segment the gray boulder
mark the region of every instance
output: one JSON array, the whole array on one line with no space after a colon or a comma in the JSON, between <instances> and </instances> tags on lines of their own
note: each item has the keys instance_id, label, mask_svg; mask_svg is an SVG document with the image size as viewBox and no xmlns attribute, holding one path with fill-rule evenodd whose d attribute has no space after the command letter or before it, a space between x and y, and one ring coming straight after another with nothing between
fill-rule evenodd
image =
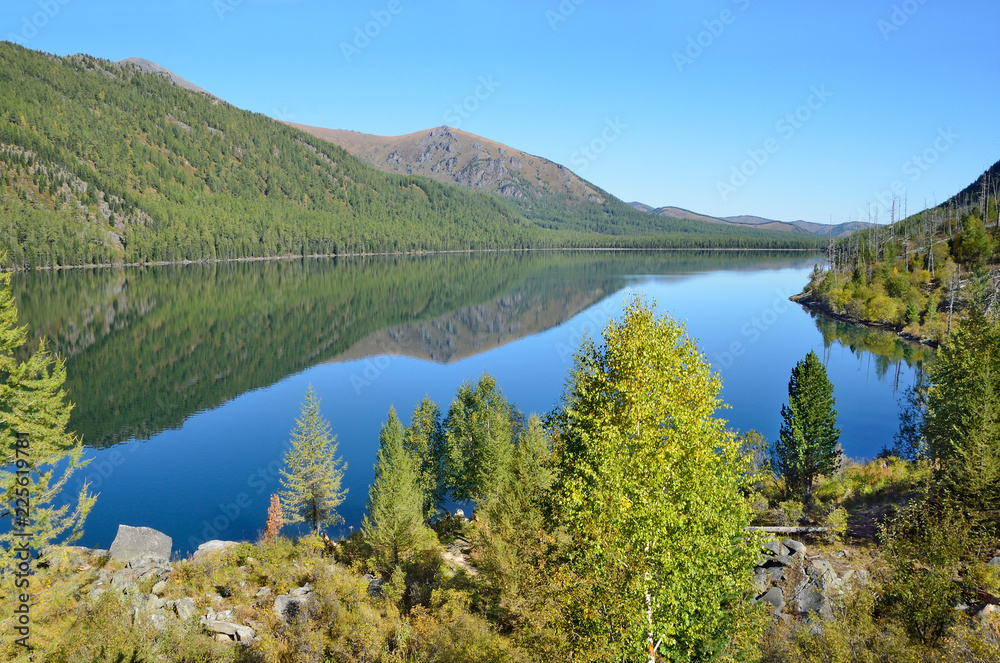
<instances>
[{"instance_id":1,"label":"gray boulder","mask_svg":"<svg viewBox=\"0 0 1000 663\"><path fill-rule=\"evenodd\" d=\"M755 600L758 602L764 602L769 604L774 608L775 612L781 612L784 608L786 604L782 590L777 587L773 587Z\"/></svg>"},{"instance_id":2,"label":"gray boulder","mask_svg":"<svg viewBox=\"0 0 1000 663\"><path fill-rule=\"evenodd\" d=\"M311 584L307 583L303 586L292 590L288 593L294 597L304 597L312 592Z\"/></svg>"},{"instance_id":3,"label":"gray boulder","mask_svg":"<svg viewBox=\"0 0 1000 663\"><path fill-rule=\"evenodd\" d=\"M109 550L112 560L125 561L146 557L170 560L172 548L172 539L163 533L148 527L133 527L125 525L119 525L118 533Z\"/></svg>"},{"instance_id":4,"label":"gray boulder","mask_svg":"<svg viewBox=\"0 0 1000 663\"><path fill-rule=\"evenodd\" d=\"M177 600L174 604L174 608L178 616L183 622L198 615L198 610L193 598L185 597Z\"/></svg>"},{"instance_id":5,"label":"gray boulder","mask_svg":"<svg viewBox=\"0 0 1000 663\"><path fill-rule=\"evenodd\" d=\"M239 545L239 542L234 541L212 540L198 546L197 550L193 553L192 558L196 560L225 550L232 547Z\"/></svg>"},{"instance_id":6,"label":"gray boulder","mask_svg":"<svg viewBox=\"0 0 1000 663\"><path fill-rule=\"evenodd\" d=\"M785 539L782 543L790 552L793 555L805 556L806 552L806 546L800 542L790 539Z\"/></svg>"},{"instance_id":7,"label":"gray boulder","mask_svg":"<svg viewBox=\"0 0 1000 663\"><path fill-rule=\"evenodd\" d=\"M300 615L306 615L308 611L307 608L308 599L305 597L296 597L286 594L276 596L274 603L274 610L279 617L286 621L297 618Z\"/></svg>"},{"instance_id":8,"label":"gray boulder","mask_svg":"<svg viewBox=\"0 0 1000 663\"><path fill-rule=\"evenodd\" d=\"M763 542L762 548L768 553L775 556L787 555L789 551L786 547L779 542L774 540Z\"/></svg>"},{"instance_id":9,"label":"gray boulder","mask_svg":"<svg viewBox=\"0 0 1000 663\"><path fill-rule=\"evenodd\" d=\"M998 556L991 559L991 560L988 564L995 567L1000 567L1000 556Z\"/></svg>"},{"instance_id":10,"label":"gray boulder","mask_svg":"<svg viewBox=\"0 0 1000 663\"><path fill-rule=\"evenodd\" d=\"M255 633L252 628L231 622L220 620L211 620L203 618L201 623L209 633L226 635L230 639L246 644L251 644L255 637Z\"/></svg>"},{"instance_id":11,"label":"gray boulder","mask_svg":"<svg viewBox=\"0 0 1000 663\"><path fill-rule=\"evenodd\" d=\"M770 567L777 565L788 567L795 565L795 558L790 555L778 555L769 558L765 563L765 566Z\"/></svg>"}]
</instances>

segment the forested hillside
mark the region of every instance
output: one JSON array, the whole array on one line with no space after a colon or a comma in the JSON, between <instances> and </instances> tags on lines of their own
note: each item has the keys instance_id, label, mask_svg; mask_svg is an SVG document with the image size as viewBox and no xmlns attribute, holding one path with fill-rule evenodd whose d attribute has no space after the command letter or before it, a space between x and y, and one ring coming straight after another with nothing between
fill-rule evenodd
<instances>
[{"instance_id":1,"label":"forested hillside","mask_svg":"<svg viewBox=\"0 0 1000 663\"><path fill-rule=\"evenodd\" d=\"M997 266L1000 202L1000 165L999 161L982 174L974 183L941 205L907 216L905 201L893 200L891 224L870 227L829 245L828 254L831 269L815 271L801 301L859 321L892 327L914 337L939 340L951 332L956 318L973 308L996 315L1000 290L1000 270Z\"/></svg>"},{"instance_id":2,"label":"forested hillside","mask_svg":"<svg viewBox=\"0 0 1000 663\"><path fill-rule=\"evenodd\" d=\"M500 199L420 177L387 174L365 164L338 147L262 115L241 110L215 98L178 87L167 78L129 63L118 64L85 55L54 57L5 42L0 47L0 250L9 252L6 266L23 267L97 263L227 259L260 256L454 249L475 249L572 246L646 247L813 247L811 240L697 224L644 224L614 210L599 219L571 215L547 229Z\"/></svg>"}]
</instances>

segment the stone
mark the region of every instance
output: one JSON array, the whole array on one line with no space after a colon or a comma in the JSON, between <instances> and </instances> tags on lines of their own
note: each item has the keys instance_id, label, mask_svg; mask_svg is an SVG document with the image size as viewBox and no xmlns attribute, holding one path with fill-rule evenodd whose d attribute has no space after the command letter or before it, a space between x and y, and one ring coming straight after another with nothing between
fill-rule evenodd
<instances>
[{"instance_id":1,"label":"stone","mask_svg":"<svg viewBox=\"0 0 1000 663\"><path fill-rule=\"evenodd\" d=\"M115 572L111 579L110 588L126 594L132 594L137 590L138 586L136 581L134 572L130 569L122 569Z\"/></svg>"},{"instance_id":2,"label":"stone","mask_svg":"<svg viewBox=\"0 0 1000 663\"><path fill-rule=\"evenodd\" d=\"M207 631L218 634L223 634L236 641L248 644L252 643L255 636L253 629L249 627L231 622L220 620L203 620L202 624Z\"/></svg>"},{"instance_id":3,"label":"stone","mask_svg":"<svg viewBox=\"0 0 1000 663\"><path fill-rule=\"evenodd\" d=\"M767 591L756 599L757 602L764 602L770 604L776 612L782 611L786 605L783 593L781 589L777 587L772 587Z\"/></svg>"},{"instance_id":4,"label":"stone","mask_svg":"<svg viewBox=\"0 0 1000 663\"><path fill-rule=\"evenodd\" d=\"M166 630L167 626L167 616L161 612L155 612L157 613L150 614L148 618L150 622L157 631L162 632Z\"/></svg>"},{"instance_id":5,"label":"stone","mask_svg":"<svg viewBox=\"0 0 1000 663\"><path fill-rule=\"evenodd\" d=\"M151 590L153 594L160 595L167 589L167 584L165 580L161 580L154 584Z\"/></svg>"},{"instance_id":6,"label":"stone","mask_svg":"<svg viewBox=\"0 0 1000 663\"><path fill-rule=\"evenodd\" d=\"M274 610L279 617L285 620L296 618L300 614L307 614L307 598L303 597L295 597L285 594L276 596L274 603Z\"/></svg>"},{"instance_id":7,"label":"stone","mask_svg":"<svg viewBox=\"0 0 1000 663\"><path fill-rule=\"evenodd\" d=\"M270 588L265 586L260 589L256 592L255 596L259 598L266 598L271 596L272 592Z\"/></svg>"},{"instance_id":8,"label":"stone","mask_svg":"<svg viewBox=\"0 0 1000 663\"><path fill-rule=\"evenodd\" d=\"M311 584L307 583L303 586L292 590L288 593L294 597L302 597L312 592Z\"/></svg>"},{"instance_id":9,"label":"stone","mask_svg":"<svg viewBox=\"0 0 1000 663\"><path fill-rule=\"evenodd\" d=\"M1000 567L1000 556L995 556L997 557L992 558L990 562L987 563L991 566L997 567Z\"/></svg>"},{"instance_id":10,"label":"stone","mask_svg":"<svg viewBox=\"0 0 1000 663\"><path fill-rule=\"evenodd\" d=\"M781 542L790 552L793 555L805 556L807 550L805 545L800 542L791 539L787 539Z\"/></svg>"},{"instance_id":11,"label":"stone","mask_svg":"<svg viewBox=\"0 0 1000 663\"><path fill-rule=\"evenodd\" d=\"M813 578L821 578L827 583L836 580L837 575L832 566L829 562L821 559L814 560L810 566L806 571L809 576Z\"/></svg>"},{"instance_id":12,"label":"stone","mask_svg":"<svg viewBox=\"0 0 1000 663\"><path fill-rule=\"evenodd\" d=\"M772 580L771 576L760 569L756 570L753 580L754 588L758 595L764 593L771 585Z\"/></svg>"},{"instance_id":13,"label":"stone","mask_svg":"<svg viewBox=\"0 0 1000 663\"><path fill-rule=\"evenodd\" d=\"M762 546L765 551L772 555L776 556L787 555L789 551L784 545L777 541L772 540L770 541L766 541Z\"/></svg>"},{"instance_id":14,"label":"stone","mask_svg":"<svg viewBox=\"0 0 1000 663\"><path fill-rule=\"evenodd\" d=\"M798 612L803 615L813 612L816 612L824 616L829 613L830 609L824 588L819 584L810 581L806 583L802 589L796 592L795 596Z\"/></svg>"},{"instance_id":15,"label":"stone","mask_svg":"<svg viewBox=\"0 0 1000 663\"><path fill-rule=\"evenodd\" d=\"M146 611L149 613L154 613L165 607L166 601L152 593L148 595L148 598L146 604Z\"/></svg>"},{"instance_id":16,"label":"stone","mask_svg":"<svg viewBox=\"0 0 1000 663\"><path fill-rule=\"evenodd\" d=\"M778 565L787 567L795 565L795 558L790 555L777 555L769 558L765 563L766 568Z\"/></svg>"},{"instance_id":17,"label":"stone","mask_svg":"<svg viewBox=\"0 0 1000 663\"><path fill-rule=\"evenodd\" d=\"M174 604L174 608L178 616L182 621L186 621L198 615L198 609L193 598L185 597L177 600Z\"/></svg>"},{"instance_id":18,"label":"stone","mask_svg":"<svg viewBox=\"0 0 1000 663\"><path fill-rule=\"evenodd\" d=\"M198 546L197 550L192 554L192 559L199 559L225 550L232 547L239 545L239 542L234 541L212 540Z\"/></svg>"},{"instance_id":19,"label":"stone","mask_svg":"<svg viewBox=\"0 0 1000 663\"><path fill-rule=\"evenodd\" d=\"M120 561L128 561L139 558L148 557L169 560L171 555L172 547L172 538L154 529L146 527L133 527L125 525L119 525L118 533L109 550L112 559Z\"/></svg>"},{"instance_id":20,"label":"stone","mask_svg":"<svg viewBox=\"0 0 1000 663\"><path fill-rule=\"evenodd\" d=\"M763 571L769 575L773 582L780 582L786 579L785 567L778 565L774 565L769 567L764 568Z\"/></svg>"}]
</instances>

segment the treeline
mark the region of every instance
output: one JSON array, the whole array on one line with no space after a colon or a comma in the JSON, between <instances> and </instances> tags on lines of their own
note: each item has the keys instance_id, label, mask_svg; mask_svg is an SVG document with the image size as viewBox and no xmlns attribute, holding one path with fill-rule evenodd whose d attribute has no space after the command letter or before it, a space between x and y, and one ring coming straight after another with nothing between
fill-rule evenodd
<instances>
[{"instance_id":1,"label":"treeline","mask_svg":"<svg viewBox=\"0 0 1000 663\"><path fill-rule=\"evenodd\" d=\"M995 315L1000 278L996 265L997 236L1000 231L1000 165L999 161L973 184L945 203L911 216L906 216L906 203L893 198L889 225L869 227L828 246L828 270L815 270L804 293L807 298L834 312L857 320L889 326L915 337L939 340L951 332L956 316L962 317L968 305L978 307L990 315Z\"/></svg>"},{"instance_id":2,"label":"treeline","mask_svg":"<svg viewBox=\"0 0 1000 663\"><path fill-rule=\"evenodd\" d=\"M20 267L100 263L221 259L266 256L542 247L546 246L816 248L813 239L747 231L735 234L709 224L650 222L626 209L586 206L559 216L517 208L498 198L421 178L386 174L358 160L340 148L268 118L175 86L163 77L88 56L51 57L7 42L0 44L0 79L10 82L0 90L0 248L7 249L9 264Z\"/></svg>"}]
</instances>

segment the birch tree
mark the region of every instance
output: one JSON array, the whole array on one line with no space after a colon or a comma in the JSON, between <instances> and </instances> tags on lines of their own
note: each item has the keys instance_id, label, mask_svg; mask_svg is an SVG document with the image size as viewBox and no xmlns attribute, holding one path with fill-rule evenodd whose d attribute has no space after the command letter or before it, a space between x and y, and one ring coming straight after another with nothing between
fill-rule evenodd
<instances>
[{"instance_id":1,"label":"birch tree","mask_svg":"<svg viewBox=\"0 0 1000 663\"><path fill-rule=\"evenodd\" d=\"M577 660L707 660L734 641L742 599L748 594L757 548L742 528L750 523L749 491L753 475L750 458L740 453L740 442L714 414L723 406L718 397L722 384L683 327L668 317L657 317L646 301L638 297L627 307L621 321L610 321L603 333L604 347L584 343L562 405L553 418L555 473L552 495L553 525L564 528L569 539L564 556L577 581L569 590L562 610Z\"/></svg>"}]
</instances>

